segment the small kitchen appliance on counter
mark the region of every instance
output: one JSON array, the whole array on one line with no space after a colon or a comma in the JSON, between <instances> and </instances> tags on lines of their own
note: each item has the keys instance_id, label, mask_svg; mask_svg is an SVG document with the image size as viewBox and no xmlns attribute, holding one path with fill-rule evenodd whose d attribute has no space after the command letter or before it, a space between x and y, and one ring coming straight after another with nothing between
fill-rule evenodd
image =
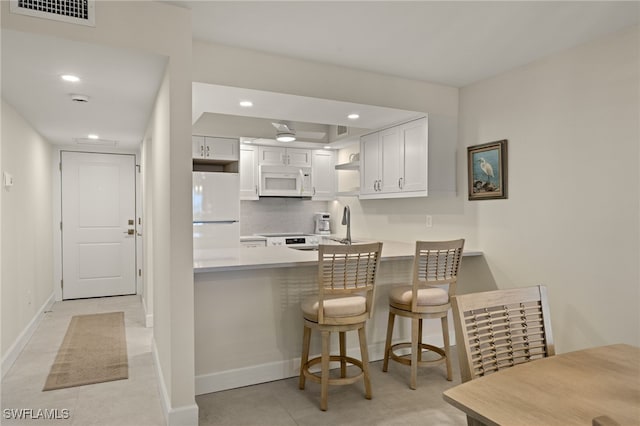
<instances>
[{"instance_id":1,"label":"small kitchen appliance on counter","mask_svg":"<svg viewBox=\"0 0 640 426\"><path fill-rule=\"evenodd\" d=\"M315 228L315 234L324 235L331 235L330 218L330 213L324 212L318 212L314 214Z\"/></svg>"}]
</instances>

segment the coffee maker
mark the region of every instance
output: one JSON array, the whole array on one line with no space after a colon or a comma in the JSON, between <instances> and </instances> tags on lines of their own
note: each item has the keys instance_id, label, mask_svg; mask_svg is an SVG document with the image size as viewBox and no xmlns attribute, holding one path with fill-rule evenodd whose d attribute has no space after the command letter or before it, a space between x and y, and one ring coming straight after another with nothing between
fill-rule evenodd
<instances>
[{"instance_id":1,"label":"coffee maker","mask_svg":"<svg viewBox=\"0 0 640 426\"><path fill-rule=\"evenodd\" d=\"M330 213L324 212L318 212L314 214L315 228L315 234L323 235L327 235L331 234L330 217Z\"/></svg>"}]
</instances>

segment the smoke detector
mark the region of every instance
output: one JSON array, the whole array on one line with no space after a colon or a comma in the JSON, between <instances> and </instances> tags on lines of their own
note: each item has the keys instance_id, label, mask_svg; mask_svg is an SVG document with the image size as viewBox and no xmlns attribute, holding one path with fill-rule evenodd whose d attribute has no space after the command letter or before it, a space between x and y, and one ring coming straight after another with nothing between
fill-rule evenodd
<instances>
[{"instance_id":1,"label":"smoke detector","mask_svg":"<svg viewBox=\"0 0 640 426\"><path fill-rule=\"evenodd\" d=\"M71 94L71 100L75 102L82 103L86 103L89 101L89 97L85 95L75 94Z\"/></svg>"}]
</instances>

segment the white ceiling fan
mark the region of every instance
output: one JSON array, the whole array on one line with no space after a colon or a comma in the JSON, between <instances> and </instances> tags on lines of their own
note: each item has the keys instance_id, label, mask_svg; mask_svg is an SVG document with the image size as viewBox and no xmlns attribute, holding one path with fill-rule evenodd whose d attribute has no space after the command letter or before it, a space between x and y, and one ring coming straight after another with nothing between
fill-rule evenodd
<instances>
[{"instance_id":1,"label":"white ceiling fan","mask_svg":"<svg viewBox=\"0 0 640 426\"><path fill-rule=\"evenodd\" d=\"M291 142L296 140L296 134L295 130L291 124L283 123L278 123L272 122L272 124L277 130L276 136L276 140L282 142Z\"/></svg>"},{"instance_id":2,"label":"white ceiling fan","mask_svg":"<svg viewBox=\"0 0 640 426\"><path fill-rule=\"evenodd\" d=\"M297 136L304 138L313 139L322 139L326 136L326 132L312 131L301 131L297 132L293 126L292 122L272 122L272 124L276 129L276 140L283 142L290 142L295 141Z\"/></svg>"}]
</instances>

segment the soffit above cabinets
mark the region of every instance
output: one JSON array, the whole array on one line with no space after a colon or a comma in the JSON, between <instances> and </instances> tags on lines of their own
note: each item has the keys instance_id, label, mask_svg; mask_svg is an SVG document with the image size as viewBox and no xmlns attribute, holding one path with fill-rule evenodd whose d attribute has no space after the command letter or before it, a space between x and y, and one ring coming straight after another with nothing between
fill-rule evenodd
<instances>
[{"instance_id":1,"label":"soffit above cabinets","mask_svg":"<svg viewBox=\"0 0 640 426\"><path fill-rule=\"evenodd\" d=\"M347 135L339 140L356 137L369 130L381 128L425 115L425 112L420 112L309 97L194 82L192 86L192 107L193 132L228 137L247 137L269 139L274 139L276 134L273 122L285 121L291 123L296 130L298 141L326 144L336 141L336 125L346 126L349 130ZM247 108L239 105L242 100L250 100L254 106ZM358 113L359 117L356 121L349 119L348 114Z\"/></svg>"}]
</instances>

